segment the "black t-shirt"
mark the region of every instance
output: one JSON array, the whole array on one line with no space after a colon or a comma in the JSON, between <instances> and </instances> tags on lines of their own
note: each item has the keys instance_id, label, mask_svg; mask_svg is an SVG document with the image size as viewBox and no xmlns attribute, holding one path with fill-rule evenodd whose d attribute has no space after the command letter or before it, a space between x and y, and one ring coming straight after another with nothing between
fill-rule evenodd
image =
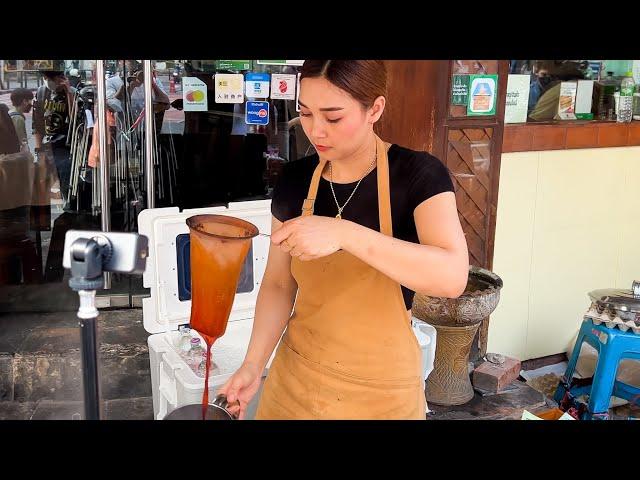
<instances>
[{"instance_id":1,"label":"black t-shirt","mask_svg":"<svg viewBox=\"0 0 640 480\"><path fill-rule=\"evenodd\" d=\"M34 104L33 113L33 133L37 133L44 136L46 142L55 143L60 143L66 140L70 122L67 99L67 93L63 90L52 92L44 85L39 87Z\"/></svg>"},{"instance_id":2,"label":"black t-shirt","mask_svg":"<svg viewBox=\"0 0 640 480\"><path fill-rule=\"evenodd\" d=\"M419 243L418 236L413 215L415 208L429 198L440 193L454 190L449 171L441 161L426 152L415 151L394 144L390 147L388 154L391 208L394 237L402 240ZM274 190L271 209L274 216L283 222L301 215L302 204L307 195L313 173L319 162L319 157L315 154L286 164ZM362 181L355 194L342 212L341 217L377 231L380 229L378 208L377 169L373 169ZM327 180L321 177L314 209L314 215L333 217L337 214L337 208ZM334 183L334 188L338 203L342 206L358 183L338 184ZM415 292L402 286L402 292L407 309L411 308Z\"/></svg>"}]
</instances>

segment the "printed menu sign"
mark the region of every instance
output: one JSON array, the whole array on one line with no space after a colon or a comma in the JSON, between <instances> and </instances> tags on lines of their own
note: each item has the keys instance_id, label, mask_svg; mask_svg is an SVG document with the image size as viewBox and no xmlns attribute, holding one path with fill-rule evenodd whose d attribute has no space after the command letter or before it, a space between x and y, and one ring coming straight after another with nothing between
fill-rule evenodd
<instances>
[{"instance_id":1,"label":"printed menu sign","mask_svg":"<svg viewBox=\"0 0 640 480\"><path fill-rule=\"evenodd\" d=\"M530 90L530 75L508 74L504 123L526 123L528 106L528 101Z\"/></svg>"}]
</instances>

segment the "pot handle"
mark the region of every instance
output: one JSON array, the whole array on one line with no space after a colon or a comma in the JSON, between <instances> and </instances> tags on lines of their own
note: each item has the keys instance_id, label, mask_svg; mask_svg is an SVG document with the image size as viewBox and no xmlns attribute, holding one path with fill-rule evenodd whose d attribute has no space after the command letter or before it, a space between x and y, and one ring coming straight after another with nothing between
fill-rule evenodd
<instances>
[{"instance_id":1,"label":"pot handle","mask_svg":"<svg viewBox=\"0 0 640 480\"><path fill-rule=\"evenodd\" d=\"M239 417L235 414L233 414L227 410L230 405L225 394L220 394L215 397L215 398L212 403L214 405L223 409L228 415L234 419L236 419Z\"/></svg>"}]
</instances>

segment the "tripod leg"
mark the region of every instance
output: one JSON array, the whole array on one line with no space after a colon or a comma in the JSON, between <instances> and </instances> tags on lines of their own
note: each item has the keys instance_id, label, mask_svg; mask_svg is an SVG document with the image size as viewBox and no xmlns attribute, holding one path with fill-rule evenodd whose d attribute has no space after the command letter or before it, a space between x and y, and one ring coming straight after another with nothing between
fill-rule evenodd
<instances>
[{"instance_id":1,"label":"tripod leg","mask_svg":"<svg viewBox=\"0 0 640 480\"><path fill-rule=\"evenodd\" d=\"M100 420L100 401L98 371L98 356L96 330L96 320L99 312L95 308L95 291L89 291L84 290L79 291L80 299L80 308L78 312L80 330L81 332L81 351L85 415L85 420Z\"/></svg>"}]
</instances>

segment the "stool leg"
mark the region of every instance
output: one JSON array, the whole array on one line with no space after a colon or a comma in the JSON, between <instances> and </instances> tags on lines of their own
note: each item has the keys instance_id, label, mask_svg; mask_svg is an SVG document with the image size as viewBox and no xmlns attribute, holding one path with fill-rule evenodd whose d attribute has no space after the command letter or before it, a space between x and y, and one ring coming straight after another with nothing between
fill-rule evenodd
<instances>
[{"instance_id":1,"label":"stool leg","mask_svg":"<svg viewBox=\"0 0 640 480\"><path fill-rule=\"evenodd\" d=\"M583 342L586 335L586 331L590 328L590 324L583 321L570 359L569 360L567 368L563 377L558 386L554 395L554 401L559 404L562 400L567 390L566 386L562 383L566 382L566 385L570 385L572 377L573 377Z\"/></svg>"},{"instance_id":2,"label":"stool leg","mask_svg":"<svg viewBox=\"0 0 640 480\"><path fill-rule=\"evenodd\" d=\"M613 390L620 357L611 336L609 338L609 344L602 346L598 357L597 364L593 379L588 405L589 415L604 414L608 412L611 397Z\"/></svg>"}]
</instances>

